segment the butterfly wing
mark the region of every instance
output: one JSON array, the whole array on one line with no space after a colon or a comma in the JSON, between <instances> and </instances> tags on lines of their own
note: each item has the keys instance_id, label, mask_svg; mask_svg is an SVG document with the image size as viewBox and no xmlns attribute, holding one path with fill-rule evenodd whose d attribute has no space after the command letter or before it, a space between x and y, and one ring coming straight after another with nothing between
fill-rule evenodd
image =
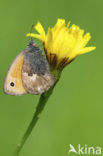
<instances>
[{"instance_id":1,"label":"butterfly wing","mask_svg":"<svg viewBox=\"0 0 103 156\"><path fill-rule=\"evenodd\" d=\"M18 55L11 65L7 73L4 84L4 91L6 94L13 95L20 95L28 93L35 94L40 94L48 90L55 83L55 79L51 73L50 74L49 66L48 62L44 58L41 53L41 51L37 46L36 48L35 44L30 44L28 48L27 48Z\"/></svg>"},{"instance_id":2,"label":"butterfly wing","mask_svg":"<svg viewBox=\"0 0 103 156\"><path fill-rule=\"evenodd\" d=\"M39 94L43 93L53 86L53 85L55 81L55 79L51 73L50 73L49 69L48 65L49 66L47 62L46 63L46 59L42 58L44 57L40 55L38 57L38 52L36 55L35 52L30 52L26 54L25 53L24 59L22 71L22 74L23 84L27 92L33 94Z\"/></svg>"},{"instance_id":3,"label":"butterfly wing","mask_svg":"<svg viewBox=\"0 0 103 156\"><path fill-rule=\"evenodd\" d=\"M54 82L55 81L53 76L51 74L47 73L44 75L40 75L34 74L31 76L27 75L29 74L25 72L23 72L23 77L22 75L23 79L23 84L27 92L31 94L41 94L45 92L50 88L53 86Z\"/></svg>"},{"instance_id":4,"label":"butterfly wing","mask_svg":"<svg viewBox=\"0 0 103 156\"><path fill-rule=\"evenodd\" d=\"M4 93L11 95L19 95L26 94L26 91L24 87L23 88L22 77L22 67L24 59L24 55L25 53L23 50L16 58L11 65L7 73L4 84Z\"/></svg>"}]
</instances>

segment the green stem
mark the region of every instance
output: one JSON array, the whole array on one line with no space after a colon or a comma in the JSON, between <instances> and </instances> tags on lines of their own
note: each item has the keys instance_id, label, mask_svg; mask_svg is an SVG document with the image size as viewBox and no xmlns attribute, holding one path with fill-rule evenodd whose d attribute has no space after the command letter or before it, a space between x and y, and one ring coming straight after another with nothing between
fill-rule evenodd
<instances>
[{"instance_id":1,"label":"green stem","mask_svg":"<svg viewBox=\"0 0 103 156\"><path fill-rule=\"evenodd\" d=\"M28 138L37 122L40 117L40 113L41 114L43 110L45 105L53 91L55 85L57 84L58 80L57 80L54 86L46 92L41 95L36 109L36 112L35 112L31 122L30 123L27 129L22 138L20 143L18 144L16 149L15 154L14 156L18 156L23 146Z\"/></svg>"}]
</instances>

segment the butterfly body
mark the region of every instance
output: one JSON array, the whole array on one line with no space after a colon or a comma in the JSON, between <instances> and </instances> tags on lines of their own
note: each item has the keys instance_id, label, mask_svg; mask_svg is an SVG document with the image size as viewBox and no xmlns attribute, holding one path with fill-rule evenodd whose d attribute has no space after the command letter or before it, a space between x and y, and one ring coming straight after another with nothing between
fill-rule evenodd
<instances>
[{"instance_id":1,"label":"butterfly body","mask_svg":"<svg viewBox=\"0 0 103 156\"><path fill-rule=\"evenodd\" d=\"M20 53L13 62L8 71L7 75L5 79L4 86L4 91L6 94L13 95L20 95L28 93L35 94L40 94L46 91L54 84L55 80L55 79L51 73L50 72L49 65L46 59L42 54L42 51L36 46L34 42L30 42L29 46Z\"/></svg>"}]
</instances>

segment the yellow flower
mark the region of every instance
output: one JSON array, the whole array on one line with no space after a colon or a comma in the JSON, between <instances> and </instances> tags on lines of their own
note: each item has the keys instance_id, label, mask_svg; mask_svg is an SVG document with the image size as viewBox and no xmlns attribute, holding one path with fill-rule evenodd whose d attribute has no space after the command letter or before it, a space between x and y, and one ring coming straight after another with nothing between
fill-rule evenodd
<instances>
[{"instance_id":1,"label":"yellow flower","mask_svg":"<svg viewBox=\"0 0 103 156\"><path fill-rule=\"evenodd\" d=\"M95 49L97 47L85 47L87 43L88 43L91 38L91 37L90 33L86 33L84 36L84 30L82 29L80 29L80 27L74 24L70 27L70 22L66 25L64 19L58 19L56 25L52 28L48 28L48 30L47 35L44 30L44 29L40 23L40 22L37 23L34 28L36 29L39 34L32 33L28 33L27 36L33 37L38 39L42 41L43 43L47 58L50 64L54 66L56 68L62 68L69 63L79 55L82 54L89 52Z\"/></svg>"}]
</instances>

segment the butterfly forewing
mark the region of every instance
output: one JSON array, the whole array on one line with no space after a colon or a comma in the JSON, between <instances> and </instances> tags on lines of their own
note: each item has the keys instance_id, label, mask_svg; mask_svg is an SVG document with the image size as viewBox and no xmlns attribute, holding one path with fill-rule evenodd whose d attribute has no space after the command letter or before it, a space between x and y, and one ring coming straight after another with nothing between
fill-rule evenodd
<instances>
[{"instance_id":1,"label":"butterfly forewing","mask_svg":"<svg viewBox=\"0 0 103 156\"><path fill-rule=\"evenodd\" d=\"M6 94L13 95L21 95L26 93L26 91L23 85L22 80L22 67L24 59L24 55L25 53L23 50L16 58L11 65L9 69L5 78L4 85L4 91Z\"/></svg>"}]
</instances>

